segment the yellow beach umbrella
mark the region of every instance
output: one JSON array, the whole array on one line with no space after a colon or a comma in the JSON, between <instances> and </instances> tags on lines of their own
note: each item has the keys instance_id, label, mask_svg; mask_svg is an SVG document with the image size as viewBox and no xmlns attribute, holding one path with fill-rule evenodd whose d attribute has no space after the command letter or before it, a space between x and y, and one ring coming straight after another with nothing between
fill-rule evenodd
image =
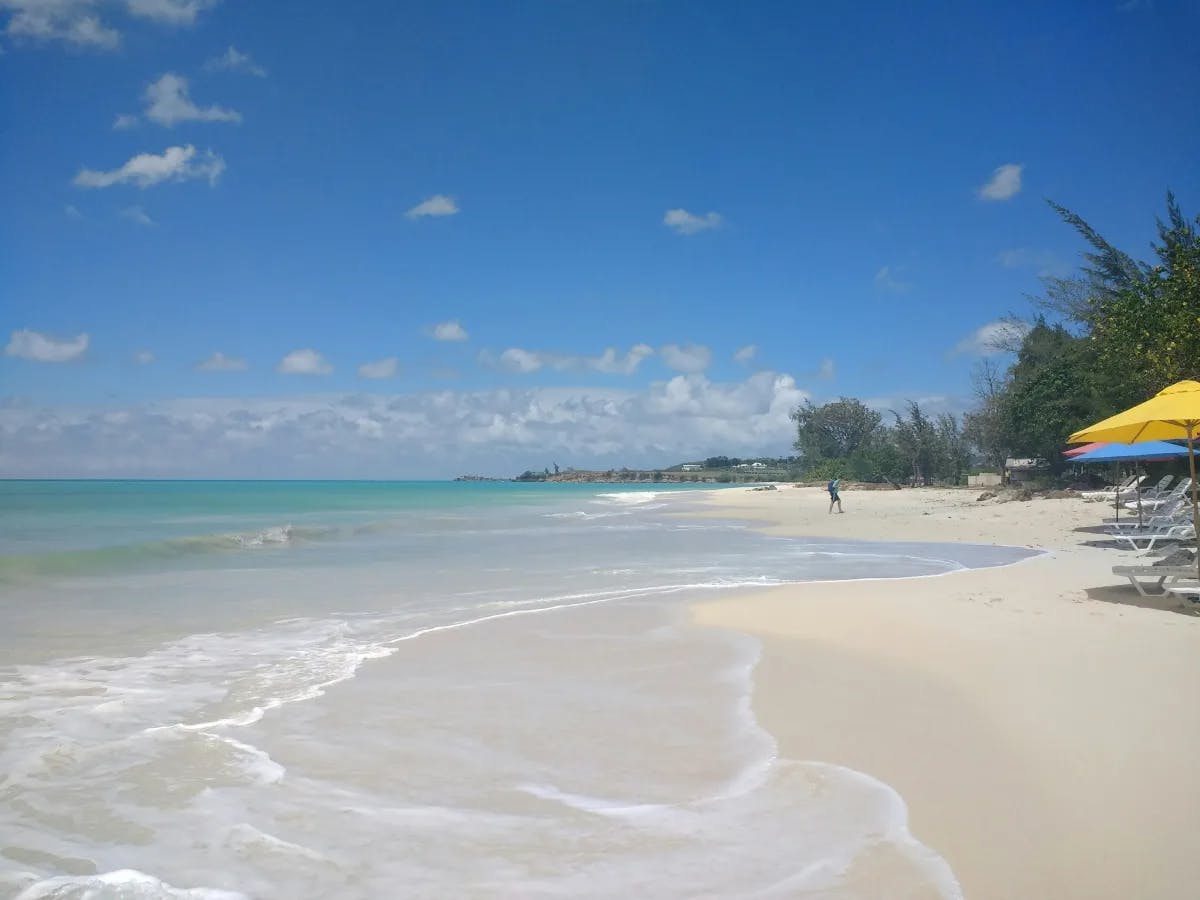
<instances>
[{"instance_id":1,"label":"yellow beach umbrella","mask_svg":"<svg viewBox=\"0 0 1200 900\"><path fill-rule=\"evenodd\" d=\"M1195 442L1200 436L1200 382L1187 380L1168 387L1146 401L1071 435L1067 443L1102 441L1135 443L1152 440L1166 440L1186 438L1192 487L1193 522L1197 535L1200 535L1200 506L1196 476ZM1198 577L1200 577L1200 546L1197 555Z\"/></svg>"}]
</instances>

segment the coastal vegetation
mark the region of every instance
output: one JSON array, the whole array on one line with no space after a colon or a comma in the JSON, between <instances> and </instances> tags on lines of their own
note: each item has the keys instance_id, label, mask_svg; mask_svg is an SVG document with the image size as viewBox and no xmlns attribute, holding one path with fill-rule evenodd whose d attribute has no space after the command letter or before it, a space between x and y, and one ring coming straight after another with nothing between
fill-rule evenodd
<instances>
[{"instance_id":1,"label":"coastal vegetation","mask_svg":"<svg viewBox=\"0 0 1200 900\"><path fill-rule=\"evenodd\" d=\"M1044 277L1042 295L1033 299L1038 313L1032 322L1011 318L996 333L997 350L1011 353L1007 368L985 359L974 373L976 407L959 418L949 414L929 415L915 402L884 415L847 396L818 407L808 403L793 411L804 478L838 474L859 479L955 483L968 468L982 466L998 470L1008 458L1041 458L1055 474L1066 465L1061 454L1066 436L1091 421L1099 420L1141 401L1175 381L1200 377L1200 218L1188 220L1171 192L1167 195L1165 219L1159 219L1151 259L1142 262L1115 247L1079 215L1051 201L1050 206L1088 242L1081 267L1072 275Z\"/></svg>"}]
</instances>

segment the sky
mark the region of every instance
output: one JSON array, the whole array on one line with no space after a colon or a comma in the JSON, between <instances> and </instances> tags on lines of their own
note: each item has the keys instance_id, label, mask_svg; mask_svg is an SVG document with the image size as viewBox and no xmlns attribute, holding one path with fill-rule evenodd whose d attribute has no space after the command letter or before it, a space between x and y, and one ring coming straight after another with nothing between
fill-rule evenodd
<instances>
[{"instance_id":1,"label":"sky","mask_svg":"<svg viewBox=\"0 0 1200 900\"><path fill-rule=\"evenodd\" d=\"M1200 210L1200 4L1186 0L979 3L606 2L255 2L251 0L0 0L0 476L443 478L468 473L510 477L529 467L661 467L712 455L789 456L796 405L854 395L883 412L915 399L934 412L970 409L972 368L997 353L993 339L1007 315L1030 316L1040 276L1073 272L1084 243L1044 202L1049 198L1079 213L1117 246L1145 259L1169 188L1191 216Z\"/></svg>"}]
</instances>

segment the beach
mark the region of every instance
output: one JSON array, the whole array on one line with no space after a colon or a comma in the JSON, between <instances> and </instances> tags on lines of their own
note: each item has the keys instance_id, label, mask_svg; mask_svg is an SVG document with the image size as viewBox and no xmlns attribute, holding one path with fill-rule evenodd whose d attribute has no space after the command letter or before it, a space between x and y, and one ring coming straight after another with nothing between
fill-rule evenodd
<instances>
[{"instance_id":1,"label":"beach","mask_svg":"<svg viewBox=\"0 0 1200 900\"><path fill-rule=\"evenodd\" d=\"M763 639L762 658L754 674L753 712L787 758L834 762L881 779L906 799L913 836L945 857L967 898L1174 898L1194 896L1200 868L1193 838L1200 828L1200 707L1192 686L1200 682L1200 617L1169 600L1147 600L1110 570L1114 564L1141 562L1133 554L1085 544L1102 536L1074 529L1097 525L1108 509L1076 499L977 502L978 490L843 491L845 515L827 514L828 499L822 490L782 486L776 491L737 490L712 494L703 516L751 518L770 534L868 539L987 542L1045 549L1048 553L1013 565L918 578L786 585L725 597L694 606L696 622L753 634Z\"/></svg>"}]
</instances>

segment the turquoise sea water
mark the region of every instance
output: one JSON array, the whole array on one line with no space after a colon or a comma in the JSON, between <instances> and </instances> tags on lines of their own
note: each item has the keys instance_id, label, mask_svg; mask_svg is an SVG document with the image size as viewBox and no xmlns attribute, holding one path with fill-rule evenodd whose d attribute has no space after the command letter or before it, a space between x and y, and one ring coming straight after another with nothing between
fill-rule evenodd
<instances>
[{"instance_id":1,"label":"turquoise sea water","mask_svg":"<svg viewBox=\"0 0 1200 900\"><path fill-rule=\"evenodd\" d=\"M761 535L741 522L686 517L704 494L662 485L560 485L495 483L7 481L0 491L0 898L536 897L855 896L851 875L857 865L891 871L896 895L955 897L954 878L937 855L908 836L902 801L885 785L832 765L783 760L748 710L757 644L752 638L688 625L686 603L715 593L799 580L928 575L1015 561L1029 552L989 546L784 540ZM820 496L797 491L794 499L824 513Z\"/></svg>"},{"instance_id":2,"label":"turquoise sea water","mask_svg":"<svg viewBox=\"0 0 1200 900\"><path fill-rule=\"evenodd\" d=\"M298 538L330 538L403 515L429 516L459 510L517 509L578 498L590 498L601 492L595 485L497 482L198 481L98 481L0 480L0 579L25 574L60 574L101 569L114 570L226 549ZM634 484L611 489L627 492L662 492L661 485ZM688 486L671 486L674 491L688 491Z\"/></svg>"}]
</instances>

